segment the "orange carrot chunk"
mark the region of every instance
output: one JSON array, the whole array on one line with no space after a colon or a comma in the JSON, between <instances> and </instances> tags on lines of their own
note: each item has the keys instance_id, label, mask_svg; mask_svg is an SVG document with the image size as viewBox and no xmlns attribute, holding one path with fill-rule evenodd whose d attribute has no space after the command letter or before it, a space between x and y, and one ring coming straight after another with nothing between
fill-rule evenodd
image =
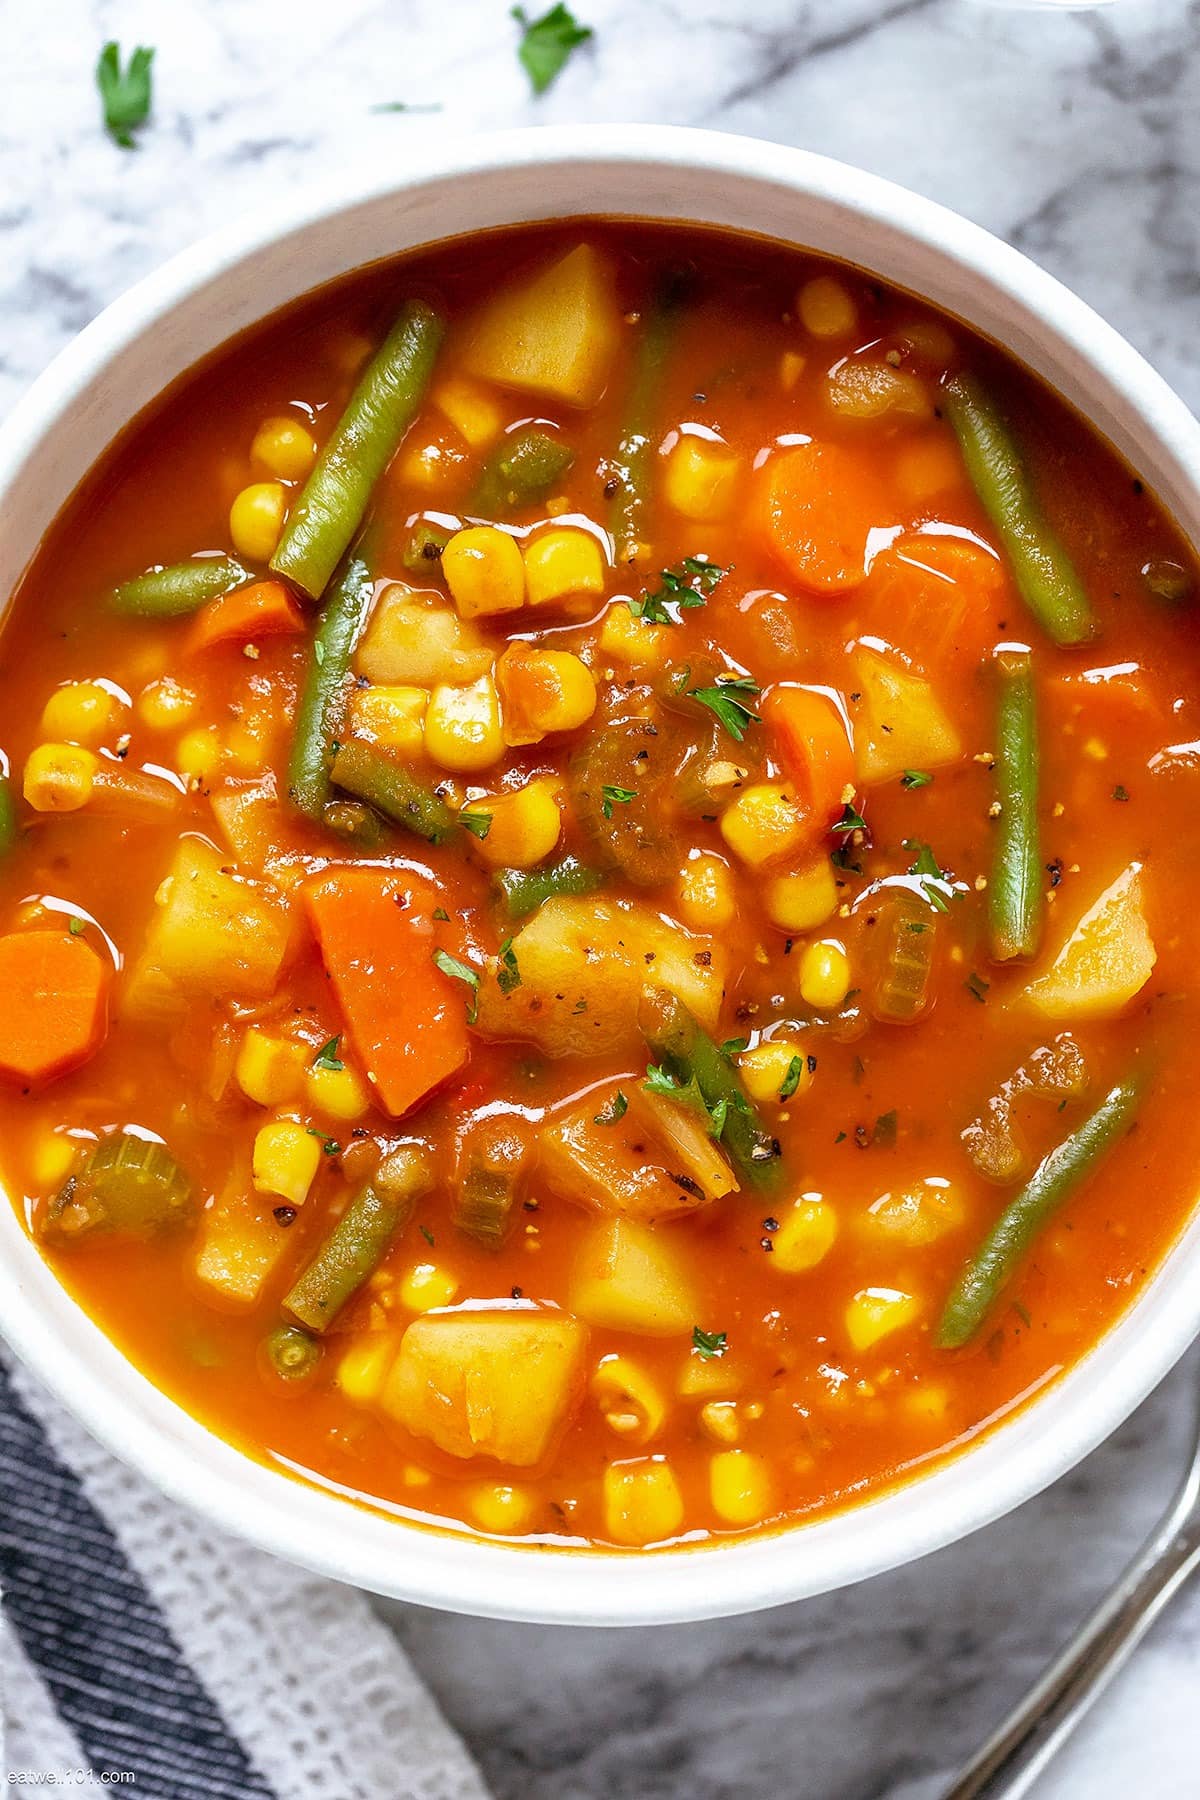
<instances>
[{"instance_id":1,"label":"orange carrot chunk","mask_svg":"<svg viewBox=\"0 0 1200 1800\"><path fill-rule=\"evenodd\" d=\"M471 996L464 983L447 976L433 961L450 929L432 917L443 898L433 883L411 872L366 867L333 869L305 884L302 893L326 969L340 1005L353 1049L364 1065L384 1110L399 1118L465 1064L468 1055L467 1012Z\"/></svg>"},{"instance_id":2,"label":"orange carrot chunk","mask_svg":"<svg viewBox=\"0 0 1200 1800\"><path fill-rule=\"evenodd\" d=\"M875 559L862 599L860 620L865 627L933 672L947 662L962 668L979 662L995 641L1007 612L1017 599L1005 567L995 556L970 540L932 533L906 532Z\"/></svg>"},{"instance_id":3,"label":"orange carrot chunk","mask_svg":"<svg viewBox=\"0 0 1200 1800\"><path fill-rule=\"evenodd\" d=\"M786 771L795 783L803 804L820 830L827 830L842 812L845 791L855 785L855 767L852 747L844 719L832 697L816 689L781 684L771 688L761 701L761 714L772 733Z\"/></svg>"},{"instance_id":4,"label":"orange carrot chunk","mask_svg":"<svg viewBox=\"0 0 1200 1800\"><path fill-rule=\"evenodd\" d=\"M63 1075L89 1059L104 1041L108 1023L109 967L84 938L48 929L35 929L0 936L0 1074L22 1083L43 1083Z\"/></svg>"},{"instance_id":5,"label":"orange carrot chunk","mask_svg":"<svg viewBox=\"0 0 1200 1800\"><path fill-rule=\"evenodd\" d=\"M284 583L276 580L263 580L234 590L206 604L196 617L190 630L187 647L189 651L200 651L220 643L250 641L271 635L298 634L305 630L305 619L298 604Z\"/></svg>"},{"instance_id":6,"label":"orange carrot chunk","mask_svg":"<svg viewBox=\"0 0 1200 1800\"><path fill-rule=\"evenodd\" d=\"M888 496L872 455L840 444L813 441L773 456L763 470L757 511L760 529L767 545L792 578L812 593L833 596L858 588L866 578L868 563L868 538L873 529L894 523L895 506Z\"/></svg>"}]
</instances>

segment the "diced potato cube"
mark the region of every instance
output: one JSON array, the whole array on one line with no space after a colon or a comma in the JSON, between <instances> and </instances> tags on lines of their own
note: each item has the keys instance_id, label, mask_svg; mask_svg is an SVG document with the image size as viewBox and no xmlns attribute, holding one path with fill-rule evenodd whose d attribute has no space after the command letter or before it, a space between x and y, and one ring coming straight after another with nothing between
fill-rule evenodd
<instances>
[{"instance_id":1,"label":"diced potato cube","mask_svg":"<svg viewBox=\"0 0 1200 1800\"><path fill-rule=\"evenodd\" d=\"M431 694L424 725L424 747L426 755L442 768L457 773L475 773L490 767L503 756L505 744L501 728L499 698L495 681L489 673L466 686L438 685Z\"/></svg>"},{"instance_id":2,"label":"diced potato cube","mask_svg":"<svg viewBox=\"0 0 1200 1800\"><path fill-rule=\"evenodd\" d=\"M866 420L874 420L894 415L924 421L933 418L933 401L927 385L912 371L894 368L884 362L847 360L836 365L827 379L827 397L832 410L845 417Z\"/></svg>"},{"instance_id":3,"label":"diced potato cube","mask_svg":"<svg viewBox=\"0 0 1200 1800\"><path fill-rule=\"evenodd\" d=\"M371 682L382 685L410 685L427 689L440 683L467 684L490 670L495 654L482 640L477 628L446 604L429 595L419 596L399 583L386 587L375 607L356 658L357 670Z\"/></svg>"},{"instance_id":4,"label":"diced potato cube","mask_svg":"<svg viewBox=\"0 0 1200 1800\"><path fill-rule=\"evenodd\" d=\"M699 1313L698 1299L678 1238L627 1218L616 1217L598 1224L584 1241L573 1271L570 1289L572 1309L595 1326L655 1336L668 1336L690 1330Z\"/></svg>"},{"instance_id":5,"label":"diced potato cube","mask_svg":"<svg viewBox=\"0 0 1200 1800\"><path fill-rule=\"evenodd\" d=\"M726 517L734 503L741 466L740 457L723 445L688 435L680 437L667 458L664 483L664 492L667 503L686 518L700 522L714 521Z\"/></svg>"},{"instance_id":6,"label":"diced potato cube","mask_svg":"<svg viewBox=\"0 0 1200 1800\"><path fill-rule=\"evenodd\" d=\"M591 533L578 528L563 526L545 530L526 544L524 555L524 572L529 604L534 605L550 604L576 596L600 596L605 590L606 566L599 542Z\"/></svg>"},{"instance_id":7,"label":"diced potato cube","mask_svg":"<svg viewBox=\"0 0 1200 1800\"><path fill-rule=\"evenodd\" d=\"M858 779L866 785L889 781L911 768L928 770L956 761L962 754L961 739L929 682L905 669L899 662L861 646L853 655L854 687L861 694L854 717L855 760Z\"/></svg>"},{"instance_id":8,"label":"diced potato cube","mask_svg":"<svg viewBox=\"0 0 1200 1800\"><path fill-rule=\"evenodd\" d=\"M606 1119L604 1109L612 1110L617 1089L605 1095L598 1090L551 1119L538 1133L540 1175L556 1192L583 1205L617 1212L648 1221L692 1210L736 1187L727 1163L696 1121L697 1128L708 1156L701 1170L707 1186L668 1141L649 1097L631 1085L623 1114Z\"/></svg>"},{"instance_id":9,"label":"diced potato cube","mask_svg":"<svg viewBox=\"0 0 1200 1800\"><path fill-rule=\"evenodd\" d=\"M788 1274L805 1272L819 1264L834 1246L838 1233L838 1219L835 1209L816 1192L801 1194L782 1215L778 1231L773 1236L772 1268L777 1272Z\"/></svg>"},{"instance_id":10,"label":"diced potato cube","mask_svg":"<svg viewBox=\"0 0 1200 1800\"><path fill-rule=\"evenodd\" d=\"M1156 964L1156 950L1146 921L1141 864L1130 864L1089 907L1062 945L1049 968L1025 989L1024 998L1041 1013L1054 1020L1114 1017L1146 984Z\"/></svg>"},{"instance_id":11,"label":"diced potato cube","mask_svg":"<svg viewBox=\"0 0 1200 1800\"><path fill-rule=\"evenodd\" d=\"M735 1398L744 1394L747 1384L747 1372L734 1353L727 1352L720 1356L702 1357L692 1348L680 1370L675 1389L682 1398L711 1400Z\"/></svg>"},{"instance_id":12,"label":"diced potato cube","mask_svg":"<svg viewBox=\"0 0 1200 1800\"><path fill-rule=\"evenodd\" d=\"M432 402L450 421L472 449L479 449L490 443L499 435L504 416L494 396L477 383L457 376L449 376L440 382L432 394Z\"/></svg>"},{"instance_id":13,"label":"diced potato cube","mask_svg":"<svg viewBox=\"0 0 1200 1800\"><path fill-rule=\"evenodd\" d=\"M417 1436L427 1438L446 1454L465 1459L484 1454L518 1467L539 1464L582 1397L588 1331L578 1320L557 1312L529 1310L500 1313L474 1312L428 1313L408 1326L380 1399L385 1412Z\"/></svg>"},{"instance_id":14,"label":"diced potato cube","mask_svg":"<svg viewBox=\"0 0 1200 1800\"><path fill-rule=\"evenodd\" d=\"M613 271L606 257L592 245L581 244L550 266L517 280L490 299L477 317L467 343L464 365L469 373L511 387L548 396L585 409L595 403L605 387L621 329Z\"/></svg>"},{"instance_id":15,"label":"diced potato cube","mask_svg":"<svg viewBox=\"0 0 1200 1800\"><path fill-rule=\"evenodd\" d=\"M910 1324L920 1315L920 1305L916 1298L900 1290L884 1287L870 1287L855 1294L846 1309L845 1326L853 1348L860 1352L870 1348L883 1338Z\"/></svg>"},{"instance_id":16,"label":"diced potato cube","mask_svg":"<svg viewBox=\"0 0 1200 1800\"><path fill-rule=\"evenodd\" d=\"M742 1449L730 1449L715 1453L710 1460L709 1469L711 1503L719 1518L732 1525L747 1526L759 1522L770 1512L773 1502L773 1487L769 1466L759 1454Z\"/></svg>"},{"instance_id":17,"label":"diced potato cube","mask_svg":"<svg viewBox=\"0 0 1200 1800\"><path fill-rule=\"evenodd\" d=\"M380 746L404 758L420 755L423 741L423 723L428 701L427 690L416 686L380 685L354 689L351 694L348 711L350 733Z\"/></svg>"},{"instance_id":18,"label":"diced potato cube","mask_svg":"<svg viewBox=\"0 0 1200 1800\"><path fill-rule=\"evenodd\" d=\"M605 613L599 640L599 648L603 654L632 668L650 670L660 666L666 652L666 631L664 627L634 616L626 601L620 600L613 603Z\"/></svg>"},{"instance_id":19,"label":"diced potato cube","mask_svg":"<svg viewBox=\"0 0 1200 1800\"><path fill-rule=\"evenodd\" d=\"M234 1176L201 1217L195 1267L196 1277L211 1294L235 1308L254 1306L289 1245L288 1228L275 1218L270 1200L256 1194L248 1177Z\"/></svg>"},{"instance_id":20,"label":"diced potato cube","mask_svg":"<svg viewBox=\"0 0 1200 1800\"><path fill-rule=\"evenodd\" d=\"M660 1457L608 1465L603 1478L605 1528L608 1536L621 1545L638 1546L665 1541L675 1536L682 1527L684 1516L683 1498L670 1464Z\"/></svg>"}]
</instances>

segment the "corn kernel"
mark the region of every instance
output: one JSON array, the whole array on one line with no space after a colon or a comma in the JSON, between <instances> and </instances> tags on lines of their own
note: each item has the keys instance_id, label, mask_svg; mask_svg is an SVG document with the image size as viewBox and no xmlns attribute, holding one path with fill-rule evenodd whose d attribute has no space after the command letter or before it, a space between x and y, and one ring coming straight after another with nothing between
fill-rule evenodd
<instances>
[{"instance_id":1,"label":"corn kernel","mask_svg":"<svg viewBox=\"0 0 1200 1800\"><path fill-rule=\"evenodd\" d=\"M88 749L76 745L60 743L46 743L37 746L26 760L23 779L23 792L27 803L39 812L71 812L86 805L91 796L94 778L99 765L97 757Z\"/></svg>"},{"instance_id":2,"label":"corn kernel","mask_svg":"<svg viewBox=\"0 0 1200 1800\"><path fill-rule=\"evenodd\" d=\"M666 1414L665 1396L649 1371L634 1359L623 1355L609 1355L601 1361L591 1379L591 1390L610 1428L628 1441L639 1444L647 1443L660 1430Z\"/></svg>"},{"instance_id":3,"label":"corn kernel","mask_svg":"<svg viewBox=\"0 0 1200 1800\"><path fill-rule=\"evenodd\" d=\"M904 1396L905 1411L918 1422L935 1423L942 1421L948 1412L950 1399L948 1390L940 1384L924 1381Z\"/></svg>"},{"instance_id":4,"label":"corn kernel","mask_svg":"<svg viewBox=\"0 0 1200 1800\"><path fill-rule=\"evenodd\" d=\"M740 1425L736 1406L732 1401L720 1400L708 1402L700 1408L699 1418L702 1429L715 1441L728 1445L736 1443L740 1435Z\"/></svg>"},{"instance_id":5,"label":"corn kernel","mask_svg":"<svg viewBox=\"0 0 1200 1800\"><path fill-rule=\"evenodd\" d=\"M367 1404L378 1398L398 1346L398 1340L394 1333L375 1331L358 1335L340 1360L336 1374L336 1384L348 1399L359 1404Z\"/></svg>"},{"instance_id":6,"label":"corn kernel","mask_svg":"<svg viewBox=\"0 0 1200 1800\"><path fill-rule=\"evenodd\" d=\"M180 739L175 751L175 762L180 773L194 780L203 781L215 772L222 758L222 748L217 730L211 726L196 729L187 733Z\"/></svg>"},{"instance_id":7,"label":"corn kernel","mask_svg":"<svg viewBox=\"0 0 1200 1800\"><path fill-rule=\"evenodd\" d=\"M674 1536L682 1526L684 1515L682 1495L672 1469L666 1461L657 1457L609 1465L604 1472L603 1485L604 1511L607 1534L615 1543L632 1546L660 1542Z\"/></svg>"},{"instance_id":8,"label":"corn kernel","mask_svg":"<svg viewBox=\"0 0 1200 1800\"><path fill-rule=\"evenodd\" d=\"M472 1490L469 1497L470 1509L475 1521L484 1531L495 1534L517 1533L527 1528L533 1518L535 1506L534 1497L527 1489L496 1483L480 1485Z\"/></svg>"},{"instance_id":9,"label":"corn kernel","mask_svg":"<svg viewBox=\"0 0 1200 1800\"><path fill-rule=\"evenodd\" d=\"M723 446L691 435L680 437L666 460L664 491L668 504L686 518L696 521L713 521L726 517L733 505L741 464L737 455Z\"/></svg>"},{"instance_id":10,"label":"corn kernel","mask_svg":"<svg viewBox=\"0 0 1200 1800\"><path fill-rule=\"evenodd\" d=\"M432 692L426 714L424 730L424 749L429 758L441 767L454 772L468 773L484 769L502 758L505 744L501 728L499 701L495 679L488 673L467 686L438 685Z\"/></svg>"},{"instance_id":11,"label":"corn kernel","mask_svg":"<svg viewBox=\"0 0 1200 1800\"><path fill-rule=\"evenodd\" d=\"M504 707L504 741L513 746L535 743L550 732L573 730L590 718L596 705L596 685L592 674L580 658L569 651L531 650L524 643L510 645L498 661L496 674Z\"/></svg>"},{"instance_id":12,"label":"corn kernel","mask_svg":"<svg viewBox=\"0 0 1200 1800\"><path fill-rule=\"evenodd\" d=\"M855 1294L846 1309L844 1320L847 1333L854 1348L859 1351L866 1350L886 1336L910 1324L919 1315L920 1305L914 1297L898 1289L874 1287L861 1290Z\"/></svg>"},{"instance_id":13,"label":"corn kernel","mask_svg":"<svg viewBox=\"0 0 1200 1800\"><path fill-rule=\"evenodd\" d=\"M529 868L542 861L556 847L561 831L561 813L556 795L559 784L555 777L542 777L528 782L519 789L471 802L463 809L464 813L491 819L485 836L477 838L477 849L485 860L497 867Z\"/></svg>"},{"instance_id":14,"label":"corn kernel","mask_svg":"<svg viewBox=\"0 0 1200 1800\"><path fill-rule=\"evenodd\" d=\"M503 415L497 401L480 385L464 377L451 376L443 380L432 395L433 403L456 428L468 445L475 449L483 448L498 436L503 422Z\"/></svg>"},{"instance_id":15,"label":"corn kernel","mask_svg":"<svg viewBox=\"0 0 1200 1800\"><path fill-rule=\"evenodd\" d=\"M823 940L807 946L801 959L799 982L801 995L806 1003L820 1010L835 1010L843 1003L850 986L850 964L843 947L834 940Z\"/></svg>"},{"instance_id":16,"label":"corn kernel","mask_svg":"<svg viewBox=\"0 0 1200 1800\"><path fill-rule=\"evenodd\" d=\"M762 1043L753 1049L742 1052L738 1058L738 1072L751 1098L762 1103L785 1103L794 1095L803 1095L812 1084L813 1074L803 1045L795 1041L780 1039Z\"/></svg>"},{"instance_id":17,"label":"corn kernel","mask_svg":"<svg viewBox=\"0 0 1200 1800\"><path fill-rule=\"evenodd\" d=\"M262 564L268 562L277 545L284 521L286 500L286 491L278 481L252 484L241 490L234 500L230 511L229 524L231 538L237 553Z\"/></svg>"},{"instance_id":18,"label":"corn kernel","mask_svg":"<svg viewBox=\"0 0 1200 1800\"><path fill-rule=\"evenodd\" d=\"M460 616L465 618L507 613L523 607L526 596L526 574L520 548L513 537L490 524L468 528L453 534L444 548L441 561L443 572Z\"/></svg>"},{"instance_id":19,"label":"corn kernel","mask_svg":"<svg viewBox=\"0 0 1200 1800\"><path fill-rule=\"evenodd\" d=\"M600 653L633 668L654 669L662 662L666 649L665 627L635 617L626 601L615 601L604 614L599 640Z\"/></svg>"},{"instance_id":20,"label":"corn kernel","mask_svg":"<svg viewBox=\"0 0 1200 1800\"><path fill-rule=\"evenodd\" d=\"M740 1449L730 1449L713 1454L709 1464L710 1496L714 1510L721 1519L730 1524L744 1526L758 1522L770 1511L772 1503L772 1486L768 1464L755 1453Z\"/></svg>"},{"instance_id":21,"label":"corn kernel","mask_svg":"<svg viewBox=\"0 0 1200 1800\"><path fill-rule=\"evenodd\" d=\"M299 420L282 415L263 420L251 444L251 458L268 470L271 475L283 481L301 481L309 474L316 455L316 444L311 434Z\"/></svg>"},{"instance_id":22,"label":"corn kernel","mask_svg":"<svg viewBox=\"0 0 1200 1800\"><path fill-rule=\"evenodd\" d=\"M370 1107L370 1094L364 1082L348 1064L339 1070L323 1067L309 1067L305 1074L305 1087L308 1104L328 1116L344 1122L352 1122L362 1117Z\"/></svg>"},{"instance_id":23,"label":"corn kernel","mask_svg":"<svg viewBox=\"0 0 1200 1800\"><path fill-rule=\"evenodd\" d=\"M255 1137L252 1161L253 1184L257 1192L278 1196L296 1206L304 1204L320 1163L321 1151L319 1140L303 1126L291 1120L276 1120L262 1126Z\"/></svg>"},{"instance_id":24,"label":"corn kernel","mask_svg":"<svg viewBox=\"0 0 1200 1800\"><path fill-rule=\"evenodd\" d=\"M715 855L704 853L691 859L680 872L677 885L677 905L684 923L695 930L708 931L726 926L733 920L736 910L736 894L734 878L727 864Z\"/></svg>"},{"instance_id":25,"label":"corn kernel","mask_svg":"<svg viewBox=\"0 0 1200 1800\"><path fill-rule=\"evenodd\" d=\"M781 1273L802 1273L818 1265L831 1250L838 1234L838 1219L834 1208L817 1193L804 1193L792 1203L780 1220L779 1229L773 1236L772 1268Z\"/></svg>"},{"instance_id":26,"label":"corn kernel","mask_svg":"<svg viewBox=\"0 0 1200 1800\"><path fill-rule=\"evenodd\" d=\"M255 1103L266 1106L284 1105L298 1098L303 1088L307 1058L304 1047L292 1041L272 1036L257 1027L249 1027L244 1035L235 1062L235 1077L244 1094Z\"/></svg>"},{"instance_id":27,"label":"corn kernel","mask_svg":"<svg viewBox=\"0 0 1200 1800\"><path fill-rule=\"evenodd\" d=\"M450 1305L458 1293L459 1282L449 1271L435 1264L426 1262L414 1265L402 1276L399 1291L402 1304L411 1311L420 1313Z\"/></svg>"},{"instance_id":28,"label":"corn kernel","mask_svg":"<svg viewBox=\"0 0 1200 1800\"><path fill-rule=\"evenodd\" d=\"M785 393L791 393L797 385L804 371L806 364L806 358L798 352L789 349L781 354L779 366L779 383Z\"/></svg>"},{"instance_id":29,"label":"corn kernel","mask_svg":"<svg viewBox=\"0 0 1200 1800\"><path fill-rule=\"evenodd\" d=\"M763 892L763 905L770 921L784 931L799 933L815 929L835 913L838 906L838 892L832 866L827 857L819 857L795 872L769 878Z\"/></svg>"},{"instance_id":30,"label":"corn kernel","mask_svg":"<svg viewBox=\"0 0 1200 1800\"><path fill-rule=\"evenodd\" d=\"M589 532L569 527L557 527L543 532L526 545L524 556L525 577L529 603L533 605L547 604L577 595L599 596L604 592L606 572L605 562L599 543Z\"/></svg>"},{"instance_id":31,"label":"corn kernel","mask_svg":"<svg viewBox=\"0 0 1200 1800\"><path fill-rule=\"evenodd\" d=\"M824 339L848 336L853 331L857 322L857 311L852 297L840 282L829 276L819 276L807 282L801 289L797 299L797 308L802 324L811 335Z\"/></svg>"},{"instance_id":32,"label":"corn kernel","mask_svg":"<svg viewBox=\"0 0 1200 1800\"><path fill-rule=\"evenodd\" d=\"M136 713L141 723L155 731L168 731L184 725L193 716L196 705L196 694L170 676L165 676L144 687L136 702Z\"/></svg>"},{"instance_id":33,"label":"corn kernel","mask_svg":"<svg viewBox=\"0 0 1200 1800\"><path fill-rule=\"evenodd\" d=\"M349 706L349 725L353 735L364 738L402 756L419 756L423 745L423 724L429 696L423 688L412 686L371 686L355 689L351 694Z\"/></svg>"},{"instance_id":34,"label":"corn kernel","mask_svg":"<svg viewBox=\"0 0 1200 1800\"><path fill-rule=\"evenodd\" d=\"M745 788L720 816L719 829L727 845L747 865L757 868L796 849L806 835L806 824L791 790L777 784L761 783Z\"/></svg>"},{"instance_id":35,"label":"corn kernel","mask_svg":"<svg viewBox=\"0 0 1200 1800\"><path fill-rule=\"evenodd\" d=\"M99 743L119 726L123 710L118 698L96 682L77 682L61 686L50 695L43 710L41 724L42 730L49 739L87 745Z\"/></svg>"},{"instance_id":36,"label":"corn kernel","mask_svg":"<svg viewBox=\"0 0 1200 1800\"><path fill-rule=\"evenodd\" d=\"M60 1187L70 1173L76 1159L78 1147L73 1140L60 1132L50 1131L38 1137L30 1162L30 1176L35 1191L40 1193Z\"/></svg>"}]
</instances>

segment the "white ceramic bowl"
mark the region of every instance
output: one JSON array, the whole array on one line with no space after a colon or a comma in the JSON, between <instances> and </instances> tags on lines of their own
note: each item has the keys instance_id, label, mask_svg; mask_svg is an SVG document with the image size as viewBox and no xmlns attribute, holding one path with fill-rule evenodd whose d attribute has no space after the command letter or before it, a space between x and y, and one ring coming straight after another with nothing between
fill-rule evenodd
<instances>
[{"instance_id":1,"label":"white ceramic bowl","mask_svg":"<svg viewBox=\"0 0 1200 1800\"><path fill-rule=\"evenodd\" d=\"M55 513L118 430L179 374L242 328L325 281L388 255L459 234L508 223L600 214L701 222L760 234L842 257L932 301L1005 345L1087 415L1157 492L1194 542L1200 542L1200 427L1161 379L1089 308L1012 249L957 216L884 181L807 153L734 137L652 126L522 131L406 150L404 177L339 178L286 213L255 214L177 257L109 308L58 357L0 429L0 597L11 591ZM1200 1216L1194 1220L1142 1296L1088 1358L1021 1411L933 1473L827 1519L746 1541L655 1555L529 1549L414 1527L249 1460L208 1432L139 1375L57 1284L0 1195L0 1328L19 1354L99 1439L187 1507L293 1561L365 1588L461 1612L541 1621L622 1624L701 1618L757 1609L861 1579L947 1544L1032 1496L1100 1442L1155 1385L1200 1330Z\"/></svg>"}]
</instances>

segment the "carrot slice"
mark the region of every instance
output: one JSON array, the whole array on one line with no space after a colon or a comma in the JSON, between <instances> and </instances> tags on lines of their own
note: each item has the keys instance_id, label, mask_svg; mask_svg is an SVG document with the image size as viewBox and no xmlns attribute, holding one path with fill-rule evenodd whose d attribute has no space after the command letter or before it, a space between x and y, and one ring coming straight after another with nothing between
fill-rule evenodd
<instances>
[{"instance_id":1,"label":"carrot slice","mask_svg":"<svg viewBox=\"0 0 1200 1800\"><path fill-rule=\"evenodd\" d=\"M269 635L298 634L306 629L304 615L285 584L276 580L263 580L236 589L206 604L196 616L186 644L189 651L200 651L221 643L253 640Z\"/></svg>"},{"instance_id":2,"label":"carrot slice","mask_svg":"<svg viewBox=\"0 0 1200 1800\"><path fill-rule=\"evenodd\" d=\"M894 522L895 509L875 463L865 452L838 444L813 441L772 457L763 471L757 511L759 526L767 546L797 583L817 594L835 596L861 586L867 575L868 539L872 530Z\"/></svg>"},{"instance_id":3,"label":"carrot slice","mask_svg":"<svg viewBox=\"0 0 1200 1800\"><path fill-rule=\"evenodd\" d=\"M95 1053L107 1035L110 968L84 938L48 929L35 929L0 936L0 1074L25 1083L47 1082L77 1067Z\"/></svg>"},{"instance_id":4,"label":"carrot slice","mask_svg":"<svg viewBox=\"0 0 1200 1800\"><path fill-rule=\"evenodd\" d=\"M862 623L891 645L914 658L927 673L937 673L944 667L977 662L990 650L1005 613L1017 601L1004 566L994 555L968 539L930 533L908 532L876 557L863 597Z\"/></svg>"},{"instance_id":5,"label":"carrot slice","mask_svg":"<svg viewBox=\"0 0 1200 1800\"><path fill-rule=\"evenodd\" d=\"M376 1090L382 1108L394 1116L403 1115L464 1064L468 1056L467 1011L471 996L464 983L441 972L433 959L448 931L432 917L443 897L433 883L407 870L334 868L305 884L302 894L354 1048Z\"/></svg>"},{"instance_id":6,"label":"carrot slice","mask_svg":"<svg viewBox=\"0 0 1200 1800\"><path fill-rule=\"evenodd\" d=\"M845 790L855 785L855 766L852 746L842 714L831 696L817 689L779 684L770 689L761 700L761 713L777 744L785 769L797 786L801 800L821 830L828 829L842 811Z\"/></svg>"}]
</instances>

